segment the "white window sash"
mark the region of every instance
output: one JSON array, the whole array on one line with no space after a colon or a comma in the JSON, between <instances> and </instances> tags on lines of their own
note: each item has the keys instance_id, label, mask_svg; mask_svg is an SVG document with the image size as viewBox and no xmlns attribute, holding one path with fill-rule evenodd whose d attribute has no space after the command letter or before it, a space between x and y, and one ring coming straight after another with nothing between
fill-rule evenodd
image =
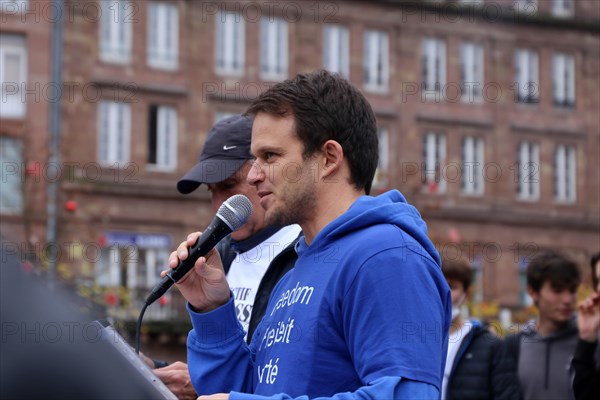
<instances>
[{"instance_id":1,"label":"white window sash","mask_svg":"<svg viewBox=\"0 0 600 400\"><path fill-rule=\"evenodd\" d=\"M261 71L263 78L276 80L285 78L287 76L288 66L288 30L287 23L279 18L275 18L271 20L267 17L263 17L261 21Z\"/></svg>"},{"instance_id":2,"label":"white window sash","mask_svg":"<svg viewBox=\"0 0 600 400\"><path fill-rule=\"evenodd\" d=\"M537 100L539 91L539 72L538 55L536 52L530 51L528 54L528 58L529 66L528 64L529 72L529 78L530 86L529 84L530 91L528 94L533 100Z\"/></svg>"},{"instance_id":3,"label":"white window sash","mask_svg":"<svg viewBox=\"0 0 600 400\"><path fill-rule=\"evenodd\" d=\"M572 106L575 102L575 94L574 59L571 55L560 53L558 53L553 55L553 92L555 104L562 106Z\"/></svg>"},{"instance_id":4,"label":"white window sash","mask_svg":"<svg viewBox=\"0 0 600 400\"><path fill-rule=\"evenodd\" d=\"M27 56L24 39L22 37L2 34L0 50L0 94L2 103L0 105L0 116L6 118L21 118L25 116L26 108L26 99L23 95L22 90L27 83ZM8 71L7 60L10 57L17 57L17 78L6 76Z\"/></svg>"},{"instance_id":5,"label":"white window sash","mask_svg":"<svg viewBox=\"0 0 600 400\"><path fill-rule=\"evenodd\" d=\"M576 199L576 157L575 148L571 146L558 145L555 152L556 201L563 202L574 202Z\"/></svg>"},{"instance_id":6,"label":"white window sash","mask_svg":"<svg viewBox=\"0 0 600 400\"><path fill-rule=\"evenodd\" d=\"M434 90L440 94L446 83L446 50L445 43L438 39L426 38L428 39L424 39L423 46L425 74L424 78L425 88L428 92Z\"/></svg>"},{"instance_id":7,"label":"white window sash","mask_svg":"<svg viewBox=\"0 0 600 400\"><path fill-rule=\"evenodd\" d=\"M522 49L517 51L516 56L517 82L518 85L517 90L519 100L525 102L533 102L537 101L539 92L538 65L538 56L536 52Z\"/></svg>"},{"instance_id":8,"label":"white window sash","mask_svg":"<svg viewBox=\"0 0 600 400\"><path fill-rule=\"evenodd\" d=\"M226 12L220 12L217 21L217 43L216 47L217 51L217 72L224 74L238 75L242 74L245 66L245 48L244 44L245 30L245 21L242 16L236 13Z\"/></svg>"},{"instance_id":9,"label":"white window sash","mask_svg":"<svg viewBox=\"0 0 600 400\"><path fill-rule=\"evenodd\" d=\"M175 69L178 65L178 44L179 40L178 35L178 10L176 6L172 4L158 3L150 3L149 7L148 30L148 64L156 68L169 69Z\"/></svg>"},{"instance_id":10,"label":"white window sash","mask_svg":"<svg viewBox=\"0 0 600 400\"><path fill-rule=\"evenodd\" d=\"M463 189L465 194L475 195L479 195L483 193L483 151L483 141L481 138L469 137L465 137L463 144L463 155L464 159L463 172L463 178L464 182Z\"/></svg>"},{"instance_id":11,"label":"white window sash","mask_svg":"<svg viewBox=\"0 0 600 400\"><path fill-rule=\"evenodd\" d=\"M388 90L389 80L389 38L387 33L379 31L365 31L364 40L364 44L365 88L372 91L380 92Z\"/></svg>"},{"instance_id":12,"label":"white window sash","mask_svg":"<svg viewBox=\"0 0 600 400\"><path fill-rule=\"evenodd\" d=\"M435 88L436 79L435 56L435 41L432 39L427 39L425 43L425 51L426 75L425 79L426 85L427 90L434 90Z\"/></svg>"},{"instance_id":13,"label":"white window sash","mask_svg":"<svg viewBox=\"0 0 600 400\"><path fill-rule=\"evenodd\" d=\"M514 8L519 11L533 12L537 12L538 8L537 4L537 0L514 0Z\"/></svg>"},{"instance_id":14,"label":"white window sash","mask_svg":"<svg viewBox=\"0 0 600 400\"><path fill-rule=\"evenodd\" d=\"M529 179L531 187L531 199L535 200L539 199L540 186L539 177L540 172L539 157L539 145L533 143L530 145L531 153L531 159L534 161L531 161L528 179Z\"/></svg>"},{"instance_id":15,"label":"white window sash","mask_svg":"<svg viewBox=\"0 0 600 400\"><path fill-rule=\"evenodd\" d=\"M524 200L537 200L539 197L540 184L539 179L540 174L539 157L539 144L527 142L521 142L519 149L519 184L520 192L519 197Z\"/></svg>"},{"instance_id":16,"label":"white window sash","mask_svg":"<svg viewBox=\"0 0 600 400\"><path fill-rule=\"evenodd\" d=\"M483 76L484 59L483 58L483 48L479 45L471 43L465 43L461 45L462 74L463 84L463 95L461 98L464 102L476 101L477 102L482 100Z\"/></svg>"},{"instance_id":17,"label":"white window sash","mask_svg":"<svg viewBox=\"0 0 600 400\"><path fill-rule=\"evenodd\" d=\"M437 141L437 145L436 160L438 164L438 175L439 173L438 192L440 193L444 193L446 189L446 181L444 178L445 163L446 155L446 137L438 133L436 136Z\"/></svg>"},{"instance_id":18,"label":"white window sash","mask_svg":"<svg viewBox=\"0 0 600 400\"><path fill-rule=\"evenodd\" d=\"M99 161L105 165L113 167L115 163L122 164L117 166L123 169L129 160L130 148L131 122L131 113L130 104L103 101L99 103L99 113L98 124L99 138L98 144L99 148L98 155Z\"/></svg>"},{"instance_id":19,"label":"white window sash","mask_svg":"<svg viewBox=\"0 0 600 400\"><path fill-rule=\"evenodd\" d=\"M568 191L567 200L571 202L575 202L576 198L576 175L577 177L576 168L577 168L576 161L576 155L574 147L568 147L567 156L567 172L566 176L568 180L567 183L567 187Z\"/></svg>"},{"instance_id":20,"label":"white window sash","mask_svg":"<svg viewBox=\"0 0 600 400\"><path fill-rule=\"evenodd\" d=\"M568 17L573 15L573 4L572 0L552 0L552 15L559 17Z\"/></svg>"},{"instance_id":21,"label":"white window sash","mask_svg":"<svg viewBox=\"0 0 600 400\"><path fill-rule=\"evenodd\" d=\"M378 164L373 182L373 187L380 187L387 184L387 177L389 170L389 133L388 129L384 128L378 128L379 152L379 159Z\"/></svg>"},{"instance_id":22,"label":"white window sash","mask_svg":"<svg viewBox=\"0 0 600 400\"><path fill-rule=\"evenodd\" d=\"M438 90L441 92L446 84L446 47L444 42L440 40L436 40L436 48L437 72L439 88Z\"/></svg>"},{"instance_id":23,"label":"white window sash","mask_svg":"<svg viewBox=\"0 0 600 400\"><path fill-rule=\"evenodd\" d=\"M378 65L380 55L379 51L378 40L379 40L377 32L370 32L368 45L371 50L370 52L369 65L371 80L369 84L376 87L379 80L379 72L377 67Z\"/></svg>"},{"instance_id":24,"label":"white window sash","mask_svg":"<svg viewBox=\"0 0 600 400\"><path fill-rule=\"evenodd\" d=\"M176 167L177 127L177 113L174 108L165 106L159 106L157 113L157 134L156 165L162 168L171 170Z\"/></svg>"},{"instance_id":25,"label":"white window sash","mask_svg":"<svg viewBox=\"0 0 600 400\"><path fill-rule=\"evenodd\" d=\"M123 63L129 63L131 55L132 29L133 22L132 19L133 8L128 0L111 0L107 1L101 1L100 42L100 55L102 60L106 62Z\"/></svg>"},{"instance_id":26,"label":"white window sash","mask_svg":"<svg viewBox=\"0 0 600 400\"><path fill-rule=\"evenodd\" d=\"M566 167L565 146L559 145L556 151L556 163L555 167L556 169L557 201L564 201L566 198Z\"/></svg>"},{"instance_id":27,"label":"white window sash","mask_svg":"<svg viewBox=\"0 0 600 400\"><path fill-rule=\"evenodd\" d=\"M443 175L446 153L446 139L444 135L433 133L427 133L425 141L425 169L426 183L436 182L437 186L437 193L441 193L445 192L446 186L446 182Z\"/></svg>"},{"instance_id":28,"label":"white window sash","mask_svg":"<svg viewBox=\"0 0 600 400\"><path fill-rule=\"evenodd\" d=\"M348 28L336 25L324 25L324 47L323 51L324 67L325 68L332 72L336 72L347 78L348 77L349 45Z\"/></svg>"},{"instance_id":29,"label":"white window sash","mask_svg":"<svg viewBox=\"0 0 600 400\"><path fill-rule=\"evenodd\" d=\"M464 146L465 168L469 168L470 173L464 173L463 175L466 180L465 185L465 193L471 194L475 191L474 188L475 187L474 178L473 164L474 160L474 137L466 137L464 142Z\"/></svg>"},{"instance_id":30,"label":"white window sash","mask_svg":"<svg viewBox=\"0 0 600 400\"><path fill-rule=\"evenodd\" d=\"M3 177L2 188L0 192L0 213L18 214L22 212L23 208L23 189L22 191L23 180L21 174L8 174ZM7 137L0 137L0 165L8 165L12 164L16 166L22 165L23 161L22 152L22 144L19 140Z\"/></svg>"},{"instance_id":31,"label":"white window sash","mask_svg":"<svg viewBox=\"0 0 600 400\"><path fill-rule=\"evenodd\" d=\"M477 194L483 194L484 192L483 165L484 167L484 142L482 138L478 138L476 143L476 147L475 154L476 158L475 160L476 164L474 168L474 174L475 174L474 178L476 183L475 192Z\"/></svg>"}]
</instances>

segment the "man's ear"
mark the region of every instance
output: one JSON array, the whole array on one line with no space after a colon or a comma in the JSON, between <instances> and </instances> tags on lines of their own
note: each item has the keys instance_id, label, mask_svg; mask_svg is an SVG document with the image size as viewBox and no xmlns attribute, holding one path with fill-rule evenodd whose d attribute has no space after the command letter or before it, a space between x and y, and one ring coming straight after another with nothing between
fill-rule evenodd
<instances>
[{"instance_id":1,"label":"man's ear","mask_svg":"<svg viewBox=\"0 0 600 400\"><path fill-rule=\"evenodd\" d=\"M337 141L333 140L328 140L323 144L322 149L322 158L323 162L322 169L322 177L325 178L330 177L336 173L340 168L344 158L343 150L341 146Z\"/></svg>"}]
</instances>

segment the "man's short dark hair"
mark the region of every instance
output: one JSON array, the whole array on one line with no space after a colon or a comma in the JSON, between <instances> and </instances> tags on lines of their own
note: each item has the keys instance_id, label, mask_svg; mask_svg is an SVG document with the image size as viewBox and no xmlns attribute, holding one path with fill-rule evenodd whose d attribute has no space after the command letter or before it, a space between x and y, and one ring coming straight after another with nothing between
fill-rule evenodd
<instances>
[{"instance_id":1,"label":"man's short dark hair","mask_svg":"<svg viewBox=\"0 0 600 400\"><path fill-rule=\"evenodd\" d=\"M444 276L447 280L452 279L460 281L462 284L465 292L468 291L472 281L472 277L473 273L472 269L468 261L463 257L458 257L450 258L446 256L442 255L442 271Z\"/></svg>"},{"instance_id":2,"label":"man's short dark hair","mask_svg":"<svg viewBox=\"0 0 600 400\"><path fill-rule=\"evenodd\" d=\"M574 261L564 255L554 251L544 251L531 259L527 267L527 283L535 292L539 292L544 282L549 281L553 289L558 290L568 289L574 292L581 281L581 274L579 269Z\"/></svg>"},{"instance_id":3,"label":"man's short dark hair","mask_svg":"<svg viewBox=\"0 0 600 400\"><path fill-rule=\"evenodd\" d=\"M304 146L303 159L308 158L318 151L327 140L335 140L341 145L349 163L352 182L357 189L364 189L367 195L370 191L372 182L378 163L378 141L376 120L372 108L362 93L348 81L337 74L322 70L317 72L302 74L275 85L260 95L249 107L245 113L255 115L260 112L281 117L292 115L295 122L296 133Z\"/></svg>"}]
</instances>

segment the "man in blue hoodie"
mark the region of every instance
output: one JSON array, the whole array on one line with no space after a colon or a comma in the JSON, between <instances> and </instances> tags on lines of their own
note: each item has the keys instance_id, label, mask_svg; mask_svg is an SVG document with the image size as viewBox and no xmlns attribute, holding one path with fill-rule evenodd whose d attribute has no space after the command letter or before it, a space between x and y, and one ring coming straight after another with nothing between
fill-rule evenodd
<instances>
[{"instance_id":1,"label":"man in blue hoodie","mask_svg":"<svg viewBox=\"0 0 600 400\"><path fill-rule=\"evenodd\" d=\"M177 284L187 301L193 327L188 337L188 361L193 384L199 394L219 393L211 398L221 399L360 398L394 399L405 398L436 399L439 395L447 350L451 305L449 288L441 272L439 256L427 235L426 225L415 208L408 204L402 195L394 190L377 197L368 196L378 161L378 143L375 116L365 97L345 79L324 71L302 75L275 85L256 99L246 112L255 116L251 148L255 161L246 179L257 188L267 224L280 225L299 223L303 233L296 247L298 258L294 268L282 278L272 293L265 316L258 327L249 346L243 342L244 333L235 316L235 306L216 250L197 260L194 269ZM197 235L193 235L168 259L171 267L187 255L186 247L193 243Z\"/></svg>"}]
</instances>

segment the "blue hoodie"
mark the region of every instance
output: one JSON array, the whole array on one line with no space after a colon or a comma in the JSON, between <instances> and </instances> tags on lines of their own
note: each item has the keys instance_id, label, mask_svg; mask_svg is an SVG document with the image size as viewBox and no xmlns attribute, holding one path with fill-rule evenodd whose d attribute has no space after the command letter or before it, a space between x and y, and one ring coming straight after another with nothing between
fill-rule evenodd
<instances>
[{"instance_id":1,"label":"blue hoodie","mask_svg":"<svg viewBox=\"0 0 600 400\"><path fill-rule=\"evenodd\" d=\"M294 268L285 275L274 289L264 318L258 328L249 347L243 342L244 334L236 319L233 300L222 307L205 314L190 312L194 328L188 338L188 362L193 384L199 394L230 392L231 400L268 396L273 399L332 397L337 399L418 397L435 398L439 396L445 361L451 312L450 291L441 272L439 256L427 235L426 225L415 208L397 191L391 191L377 197L362 196L342 215L326 226L308 246L302 236L296 248L299 256Z\"/></svg>"}]
</instances>

